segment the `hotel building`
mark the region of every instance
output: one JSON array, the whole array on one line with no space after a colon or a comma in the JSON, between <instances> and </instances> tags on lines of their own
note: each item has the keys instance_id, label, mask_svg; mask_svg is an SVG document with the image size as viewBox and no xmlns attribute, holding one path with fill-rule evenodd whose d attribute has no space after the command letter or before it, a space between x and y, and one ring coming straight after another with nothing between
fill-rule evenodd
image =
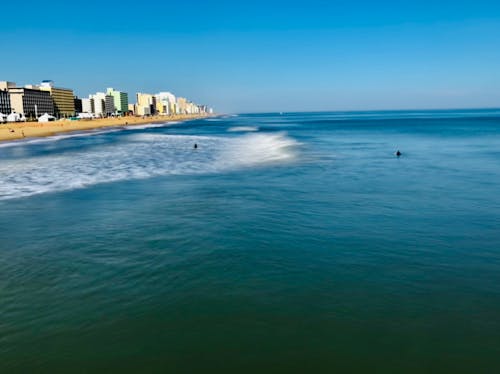
<instances>
[{"instance_id":1,"label":"hotel building","mask_svg":"<svg viewBox=\"0 0 500 374\"><path fill-rule=\"evenodd\" d=\"M149 115L154 115L156 112L156 99L154 95L142 93L137 93L137 102L136 107L135 114L140 116Z\"/></svg>"},{"instance_id":2,"label":"hotel building","mask_svg":"<svg viewBox=\"0 0 500 374\"><path fill-rule=\"evenodd\" d=\"M89 96L89 99L93 100L93 113L97 116L105 117L115 113L115 109L114 100L113 96L107 94L102 92L98 92L95 94ZM87 103L86 105L86 109L88 109ZM82 105L83 107L83 102Z\"/></svg>"},{"instance_id":3,"label":"hotel building","mask_svg":"<svg viewBox=\"0 0 500 374\"><path fill-rule=\"evenodd\" d=\"M11 113L10 95L8 91L6 91L0 90L0 113L5 114L7 115Z\"/></svg>"},{"instance_id":4,"label":"hotel building","mask_svg":"<svg viewBox=\"0 0 500 374\"><path fill-rule=\"evenodd\" d=\"M82 113L86 113L91 114L89 113L94 113L94 99L90 98L83 98L81 99L82 103Z\"/></svg>"},{"instance_id":5,"label":"hotel building","mask_svg":"<svg viewBox=\"0 0 500 374\"><path fill-rule=\"evenodd\" d=\"M53 86L53 82L48 80L44 80L41 84L39 88L43 91L48 91L52 97L54 102L54 116L61 118L71 117L75 115L75 107L74 94L73 90L64 88L57 88Z\"/></svg>"},{"instance_id":6,"label":"hotel building","mask_svg":"<svg viewBox=\"0 0 500 374\"><path fill-rule=\"evenodd\" d=\"M104 102L105 114L108 116L114 113L115 113L116 109L114 103L114 97L110 95L105 95Z\"/></svg>"},{"instance_id":7,"label":"hotel building","mask_svg":"<svg viewBox=\"0 0 500 374\"><path fill-rule=\"evenodd\" d=\"M128 94L124 92L114 90L113 88L108 88L107 91L107 95L109 95L113 97L114 101L114 110L120 114L124 114L128 112Z\"/></svg>"},{"instance_id":8,"label":"hotel building","mask_svg":"<svg viewBox=\"0 0 500 374\"><path fill-rule=\"evenodd\" d=\"M97 93L88 97L93 101L93 113L97 116L104 116L105 114L105 93L99 92Z\"/></svg>"},{"instance_id":9,"label":"hotel building","mask_svg":"<svg viewBox=\"0 0 500 374\"><path fill-rule=\"evenodd\" d=\"M156 95L155 94L156 100L156 108L158 113L162 115L170 115L174 113L175 113L176 97L172 93L168 92L161 92Z\"/></svg>"},{"instance_id":10,"label":"hotel building","mask_svg":"<svg viewBox=\"0 0 500 374\"><path fill-rule=\"evenodd\" d=\"M83 112L82 111L82 99L81 99L76 96L74 98L75 114Z\"/></svg>"},{"instance_id":11,"label":"hotel building","mask_svg":"<svg viewBox=\"0 0 500 374\"><path fill-rule=\"evenodd\" d=\"M11 105L10 96L9 91L8 93L9 88L14 88L16 83L4 81L0 81L0 113L6 114L7 115L11 113L12 112Z\"/></svg>"},{"instance_id":12,"label":"hotel building","mask_svg":"<svg viewBox=\"0 0 500 374\"><path fill-rule=\"evenodd\" d=\"M178 107L177 110L177 114L186 114L187 112L187 99L182 97L178 97L180 98L177 98L177 103Z\"/></svg>"},{"instance_id":13,"label":"hotel building","mask_svg":"<svg viewBox=\"0 0 500 374\"><path fill-rule=\"evenodd\" d=\"M9 91L12 111L21 114L28 118L34 119L41 115L47 113L50 115L54 115L54 102L52 97L48 91L43 91L38 89L25 87L21 88L10 88Z\"/></svg>"}]
</instances>

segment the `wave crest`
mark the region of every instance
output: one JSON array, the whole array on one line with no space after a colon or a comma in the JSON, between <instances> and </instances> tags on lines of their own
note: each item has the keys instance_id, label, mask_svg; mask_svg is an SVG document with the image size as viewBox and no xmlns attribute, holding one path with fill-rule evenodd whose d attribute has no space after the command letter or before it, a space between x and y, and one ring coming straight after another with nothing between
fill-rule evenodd
<instances>
[{"instance_id":1,"label":"wave crest","mask_svg":"<svg viewBox=\"0 0 500 374\"><path fill-rule=\"evenodd\" d=\"M227 130L229 132L255 132L259 131L259 128L254 126L235 126L237 127L232 127Z\"/></svg>"},{"instance_id":2,"label":"wave crest","mask_svg":"<svg viewBox=\"0 0 500 374\"><path fill-rule=\"evenodd\" d=\"M103 183L168 175L203 174L226 172L243 168L255 167L271 163L280 163L295 159L297 142L283 133L247 134L237 137L220 137L155 134L142 133L124 136L117 142L77 150L70 152L52 153L37 156L3 160L0 166L0 200L16 198L38 194L82 188ZM194 142L198 145L197 150L193 149Z\"/></svg>"}]
</instances>

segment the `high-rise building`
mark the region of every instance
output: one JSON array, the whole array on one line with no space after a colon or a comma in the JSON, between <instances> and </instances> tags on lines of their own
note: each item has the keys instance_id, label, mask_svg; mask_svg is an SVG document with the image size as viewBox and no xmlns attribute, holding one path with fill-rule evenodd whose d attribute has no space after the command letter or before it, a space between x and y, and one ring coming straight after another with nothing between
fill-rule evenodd
<instances>
[{"instance_id":1,"label":"high-rise building","mask_svg":"<svg viewBox=\"0 0 500 374\"><path fill-rule=\"evenodd\" d=\"M162 115L170 115L176 112L175 111L176 96L169 92L161 92L156 95L155 94L156 100L156 104L157 112Z\"/></svg>"},{"instance_id":2,"label":"high-rise building","mask_svg":"<svg viewBox=\"0 0 500 374\"><path fill-rule=\"evenodd\" d=\"M128 94L124 92L114 90L113 88L108 88L107 91L107 95L109 95L113 97L114 101L114 107L117 113L122 114L124 114L128 112Z\"/></svg>"},{"instance_id":3,"label":"high-rise building","mask_svg":"<svg viewBox=\"0 0 500 374\"><path fill-rule=\"evenodd\" d=\"M10 96L9 92L6 90L0 90L0 113L5 114L7 115L11 113L11 109Z\"/></svg>"},{"instance_id":4,"label":"high-rise building","mask_svg":"<svg viewBox=\"0 0 500 374\"><path fill-rule=\"evenodd\" d=\"M177 110L177 114L187 114L187 99L182 97L178 97L177 99L177 103L178 107Z\"/></svg>"},{"instance_id":5,"label":"high-rise building","mask_svg":"<svg viewBox=\"0 0 500 374\"><path fill-rule=\"evenodd\" d=\"M115 113L116 109L114 103L114 97L110 95L105 95L105 102L104 100L105 106L105 114L108 116L114 113Z\"/></svg>"},{"instance_id":6,"label":"high-rise building","mask_svg":"<svg viewBox=\"0 0 500 374\"><path fill-rule=\"evenodd\" d=\"M8 115L12 112L10 96L8 90L15 87L15 83L11 82L4 81L0 81L0 113Z\"/></svg>"},{"instance_id":7,"label":"high-rise building","mask_svg":"<svg viewBox=\"0 0 500 374\"><path fill-rule=\"evenodd\" d=\"M73 90L65 88L58 88L54 87L53 81L47 80L43 80L39 88L44 91L48 91L52 97L54 102L54 116L61 118L71 117L75 115L75 109L74 94Z\"/></svg>"},{"instance_id":8,"label":"high-rise building","mask_svg":"<svg viewBox=\"0 0 500 374\"><path fill-rule=\"evenodd\" d=\"M91 95L90 94L89 99L92 99L94 104L93 111L93 113L97 116L104 116L106 112L105 111L105 97L106 97L105 93L99 92L95 93L97 94Z\"/></svg>"},{"instance_id":9,"label":"high-rise building","mask_svg":"<svg viewBox=\"0 0 500 374\"><path fill-rule=\"evenodd\" d=\"M137 93L137 101L135 114L138 115L142 116L147 115L154 115L156 112L156 99L154 95L142 93Z\"/></svg>"},{"instance_id":10,"label":"high-rise building","mask_svg":"<svg viewBox=\"0 0 500 374\"><path fill-rule=\"evenodd\" d=\"M102 92L98 92L95 94L88 97L93 100L93 113L98 116L107 116L112 115L115 111L114 100L113 96L107 94Z\"/></svg>"},{"instance_id":11,"label":"high-rise building","mask_svg":"<svg viewBox=\"0 0 500 374\"><path fill-rule=\"evenodd\" d=\"M47 113L50 115L54 115L54 102L50 92L34 88L21 87L9 88L9 91L12 111L20 114L24 114L25 117L34 119L41 115Z\"/></svg>"},{"instance_id":12,"label":"high-rise building","mask_svg":"<svg viewBox=\"0 0 500 374\"><path fill-rule=\"evenodd\" d=\"M75 113L81 113L82 111L82 99L81 99L76 96L74 98Z\"/></svg>"},{"instance_id":13,"label":"high-rise building","mask_svg":"<svg viewBox=\"0 0 500 374\"><path fill-rule=\"evenodd\" d=\"M90 114L91 113L95 113L94 106L94 99L90 98L83 98L81 99L82 103L82 108L81 112Z\"/></svg>"}]
</instances>

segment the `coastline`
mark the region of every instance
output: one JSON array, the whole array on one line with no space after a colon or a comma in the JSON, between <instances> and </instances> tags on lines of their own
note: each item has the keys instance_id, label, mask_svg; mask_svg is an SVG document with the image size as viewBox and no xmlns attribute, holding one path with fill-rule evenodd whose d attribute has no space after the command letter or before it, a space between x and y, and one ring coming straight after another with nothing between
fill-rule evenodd
<instances>
[{"instance_id":1,"label":"coastline","mask_svg":"<svg viewBox=\"0 0 500 374\"><path fill-rule=\"evenodd\" d=\"M209 115L184 115L162 116L157 115L143 118L134 116L73 121L69 120L62 120L42 123L36 122L26 122L8 123L0 124L0 142L18 140L26 138L43 137L51 136L60 133L79 131L92 130L101 128L121 126L129 126L153 123L158 123L174 121L184 121L209 117Z\"/></svg>"}]
</instances>

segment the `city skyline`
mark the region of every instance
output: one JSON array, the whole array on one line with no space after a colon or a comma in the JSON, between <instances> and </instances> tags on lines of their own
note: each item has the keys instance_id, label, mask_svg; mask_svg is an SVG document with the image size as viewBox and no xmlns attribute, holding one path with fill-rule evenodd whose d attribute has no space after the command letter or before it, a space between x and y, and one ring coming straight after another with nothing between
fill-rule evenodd
<instances>
[{"instance_id":1,"label":"city skyline","mask_svg":"<svg viewBox=\"0 0 500 374\"><path fill-rule=\"evenodd\" d=\"M0 81L0 123L9 122L42 121L60 119L86 119L131 116L137 116L145 118L151 116L165 116L169 117L183 115L191 116L213 114L213 108L206 105L197 104L184 97L177 96L168 91L164 91L152 94L140 92L135 92L136 101L129 100L129 93L109 87L104 92L96 92L85 97L78 97L72 88L57 86L53 80L43 80L38 84L31 84L19 85L13 81Z\"/></svg>"},{"instance_id":2,"label":"city skyline","mask_svg":"<svg viewBox=\"0 0 500 374\"><path fill-rule=\"evenodd\" d=\"M143 15L116 14L117 1L101 4L99 15L82 11L77 4L54 2L42 8L34 3L23 9L22 17L7 17L2 27L2 34L9 42L9 58L2 60L1 77L24 84L50 78L64 86L71 86L79 97L86 97L98 87L117 87L126 92L160 92L166 88L199 103L208 103L222 113L336 110L475 108L500 106L500 50L500 4L492 1L422 2L417 3L389 1L373 3L361 0L356 3L313 1L300 5L278 1L264 2L259 0L248 5L224 1L183 4L156 4L153 11ZM14 4L5 4L4 11L8 14L20 13ZM119 2L124 9L132 9L133 2ZM34 54L44 63L33 63ZM60 22L44 22L55 17Z\"/></svg>"}]
</instances>

